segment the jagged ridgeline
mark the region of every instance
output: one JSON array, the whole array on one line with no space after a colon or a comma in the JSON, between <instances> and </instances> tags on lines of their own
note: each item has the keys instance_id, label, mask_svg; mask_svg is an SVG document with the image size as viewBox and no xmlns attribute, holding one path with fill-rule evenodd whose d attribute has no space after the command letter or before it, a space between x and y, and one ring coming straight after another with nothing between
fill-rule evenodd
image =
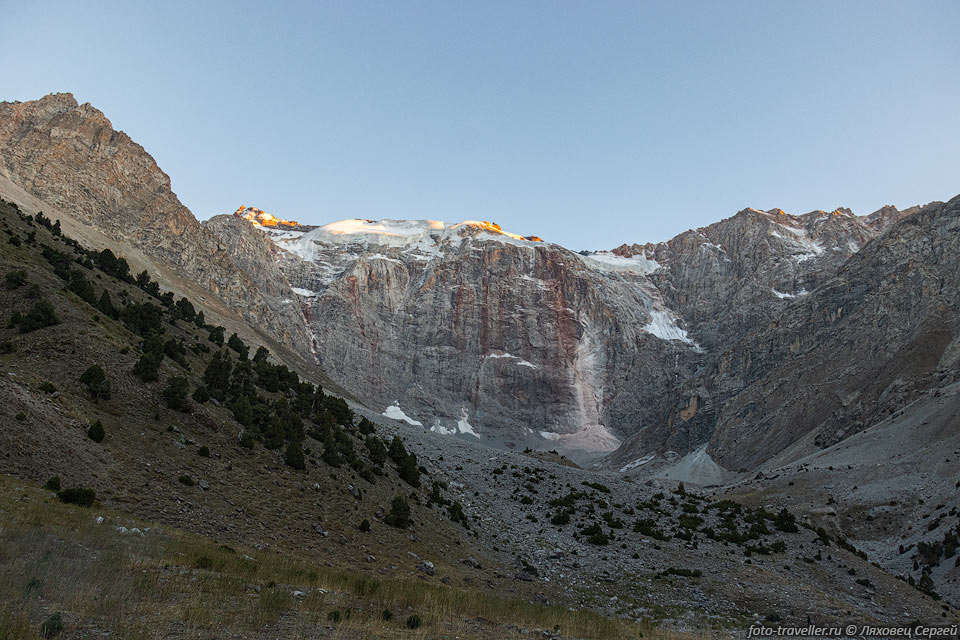
<instances>
[{"instance_id":1,"label":"jagged ridgeline","mask_svg":"<svg viewBox=\"0 0 960 640\"><path fill-rule=\"evenodd\" d=\"M164 291L145 269L134 276L126 259L109 250L90 251L62 233L59 223L39 213L26 216L13 204L0 200L0 211L10 265L3 278L5 304L10 313L1 347L4 354L36 353L32 340L53 340L70 334L61 327L66 324L96 338L82 343L60 342L60 351L94 353L123 342L116 354L77 361L77 368L50 367L47 373L65 386L78 382L94 402L109 403L117 391L155 408L157 421L162 410L196 414L201 424L233 426L239 446L249 450L261 448L281 453L285 464L300 471L308 465L347 466L369 484L387 472L386 463L392 460L400 479L415 488L421 484L416 455L407 451L398 436L388 443L377 435L376 425L365 417L358 417L343 398L324 392L322 386L304 380L260 345L254 352L235 332L227 338L225 327L210 325L189 299ZM90 420L92 433L99 433L99 441L115 426L98 418ZM56 393L57 383L45 381L46 388Z\"/></svg>"}]
</instances>

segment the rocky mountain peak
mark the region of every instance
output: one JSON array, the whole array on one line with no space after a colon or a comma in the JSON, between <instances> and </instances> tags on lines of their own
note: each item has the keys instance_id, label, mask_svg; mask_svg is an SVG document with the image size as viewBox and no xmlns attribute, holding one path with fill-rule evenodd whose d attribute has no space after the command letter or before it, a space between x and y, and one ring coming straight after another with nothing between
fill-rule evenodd
<instances>
[{"instance_id":1,"label":"rocky mountain peak","mask_svg":"<svg viewBox=\"0 0 960 640\"><path fill-rule=\"evenodd\" d=\"M305 231L315 228L315 226L306 226L294 221L282 219L272 215L258 208L241 205L233 214L250 222L257 227L267 227L272 228Z\"/></svg>"}]
</instances>

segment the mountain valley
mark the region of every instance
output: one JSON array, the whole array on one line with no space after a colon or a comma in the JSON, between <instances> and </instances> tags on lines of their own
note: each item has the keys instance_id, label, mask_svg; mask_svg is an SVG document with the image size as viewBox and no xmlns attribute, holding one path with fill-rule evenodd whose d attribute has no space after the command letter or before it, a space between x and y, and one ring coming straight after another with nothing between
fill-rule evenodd
<instances>
[{"instance_id":1,"label":"mountain valley","mask_svg":"<svg viewBox=\"0 0 960 640\"><path fill-rule=\"evenodd\" d=\"M960 319L958 298L960 199L858 216L845 209L798 214L750 209L663 242L577 252L549 242L548 230L521 236L488 221L346 220L316 226L288 221L250 206L200 222L180 203L154 159L97 110L65 93L30 102L0 103L0 273L6 318L0 324L1 530L2 550L0 637L44 637L40 624L60 614L68 637L310 637L318 629L332 637L711 637L743 636L751 625L959 623L960 603ZM44 558L79 567L75 578L91 590L107 575L120 582L140 570L147 586L130 584L124 619L112 620L96 597L75 597ZM225 620L177 597L196 580L222 600ZM70 488L95 491L93 507L70 505Z\"/></svg>"}]
</instances>

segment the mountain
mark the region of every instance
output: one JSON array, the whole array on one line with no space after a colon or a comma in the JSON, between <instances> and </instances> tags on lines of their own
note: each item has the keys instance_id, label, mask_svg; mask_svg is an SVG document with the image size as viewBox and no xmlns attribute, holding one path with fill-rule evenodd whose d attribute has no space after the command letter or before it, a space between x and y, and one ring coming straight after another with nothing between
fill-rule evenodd
<instances>
[{"instance_id":1,"label":"mountain","mask_svg":"<svg viewBox=\"0 0 960 640\"><path fill-rule=\"evenodd\" d=\"M275 258L308 317L318 362L334 379L343 380L372 405L441 433L463 433L510 445L555 446L565 451L608 450L639 432L638 443L667 430L671 448L685 453L709 438L713 431L673 433L673 392L756 326L782 314L794 299L804 297L893 222L909 214L890 207L863 218L842 210L793 216L780 211L745 210L731 218L656 245L624 245L610 252L575 253L551 243L529 240L483 222L469 221L452 226L438 221L347 220L312 229L257 224L259 210L241 209L232 218L220 216L207 223L225 237L229 228L251 220L278 248ZM693 396L682 412L696 414L700 396Z\"/></svg>"},{"instance_id":2,"label":"mountain","mask_svg":"<svg viewBox=\"0 0 960 640\"><path fill-rule=\"evenodd\" d=\"M317 228L286 220L249 206L199 224L170 190L170 181L149 155L88 104L79 105L70 94L53 94L35 102L0 104L0 178L90 228L138 255L172 288L221 304L226 323L232 313L255 331L257 340L284 347L316 376L326 374L376 411L440 432L497 446L554 448L588 457L613 450L629 438L624 455L657 450L691 451L713 437L713 408L700 408L718 395L702 391L704 372L754 328L771 322L831 277L855 252L913 210L900 212L890 206L863 218L844 210L793 215L747 209L730 218L658 244L624 245L612 251L575 253L536 236L513 234L490 222L382 221L345 220Z\"/></svg>"},{"instance_id":3,"label":"mountain","mask_svg":"<svg viewBox=\"0 0 960 640\"><path fill-rule=\"evenodd\" d=\"M322 623L343 638L392 637L420 624L430 636L495 638L677 638L676 629L742 631L760 615L786 624L867 622L881 609L892 624L941 615L927 580L919 590L873 566L843 534L816 530L807 516L756 501L756 490L734 501L723 493L694 491L670 481L638 484L625 474L584 470L551 453L500 451L376 415L304 380L265 349L256 349L192 313L193 305L124 270L112 252L86 249L49 218L0 200L0 302L10 315L0 328L0 502L5 516L0 542L9 559L0 573L0 593L17 600L0 618L0 630L12 638L43 638L43 622L59 616L73 638L151 628L167 637L287 637ZM946 563L929 553L938 589L951 596ZM101 594L123 592L125 606L141 612L132 620ZM952 535L955 518L938 512L936 536Z\"/></svg>"},{"instance_id":4,"label":"mountain","mask_svg":"<svg viewBox=\"0 0 960 640\"><path fill-rule=\"evenodd\" d=\"M299 309L284 302L290 289L279 273L264 268L242 269L232 259L244 253L254 256L271 251L258 234L243 235L243 247L228 247L199 223L172 191L169 178L144 149L122 132L114 130L108 118L88 103L80 105L70 93L58 93L30 102L0 102L0 174L10 191L18 189L42 202L42 206L53 207L66 224L73 219L81 227L93 228L101 234L96 243L121 243L127 254L139 255L144 266L164 277L172 288L222 301L226 314L231 310L252 325L263 329L262 341L268 336L300 353L308 352L310 344Z\"/></svg>"},{"instance_id":5,"label":"mountain","mask_svg":"<svg viewBox=\"0 0 960 640\"><path fill-rule=\"evenodd\" d=\"M701 407L696 413L676 411L674 422L660 422L661 447L671 445L684 430L695 445L710 443L707 452L726 469L752 469L791 447L804 454L833 444L891 415L926 391L956 382L960 329L958 315L958 230L960 226L960 197L947 203L931 203L898 222L844 263L834 275L825 279L810 293L792 300L782 313L768 318L718 356L709 371L686 382L674 407ZM647 452L653 437L645 443L632 443L623 456Z\"/></svg>"},{"instance_id":6,"label":"mountain","mask_svg":"<svg viewBox=\"0 0 960 640\"><path fill-rule=\"evenodd\" d=\"M576 254L537 236L512 233L491 222L348 220L313 227L250 207L197 224L151 158L95 110L61 94L34 102L0 104L0 197L0 256L0 371L0 507L6 516L0 539L11 560L1 574L0 636L41 638L58 619L72 636L160 633L166 636L286 637L324 625L339 638L396 636L418 626L428 636L601 638L745 635L750 624L828 625L957 620L958 426L956 275L958 201L859 217L845 210L798 215L750 210L662 243ZM546 449L560 448L589 461L617 446L589 469ZM118 616L108 585L138 616Z\"/></svg>"}]
</instances>

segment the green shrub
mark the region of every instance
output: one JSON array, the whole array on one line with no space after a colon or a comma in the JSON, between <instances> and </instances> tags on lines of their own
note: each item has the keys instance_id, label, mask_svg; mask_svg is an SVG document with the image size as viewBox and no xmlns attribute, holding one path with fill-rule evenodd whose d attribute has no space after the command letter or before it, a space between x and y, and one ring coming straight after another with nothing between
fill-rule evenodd
<instances>
[{"instance_id":1,"label":"green shrub","mask_svg":"<svg viewBox=\"0 0 960 640\"><path fill-rule=\"evenodd\" d=\"M388 621L392 619L394 614L393 614L392 610L388 609L384 609L381 614L381 618L385 621Z\"/></svg>"},{"instance_id":2,"label":"green shrub","mask_svg":"<svg viewBox=\"0 0 960 640\"><path fill-rule=\"evenodd\" d=\"M209 458L211 454L209 448L205 445L202 446L198 448L198 455L202 457L206 457Z\"/></svg>"},{"instance_id":3,"label":"green shrub","mask_svg":"<svg viewBox=\"0 0 960 640\"><path fill-rule=\"evenodd\" d=\"M61 613L57 612L46 619L41 626L41 633L44 638L53 638L62 632L64 628Z\"/></svg>"},{"instance_id":4,"label":"green shrub","mask_svg":"<svg viewBox=\"0 0 960 640\"><path fill-rule=\"evenodd\" d=\"M97 301L94 288L81 271L77 270L70 270L67 286L68 290L74 293L84 301L91 305L95 305Z\"/></svg>"},{"instance_id":5,"label":"green shrub","mask_svg":"<svg viewBox=\"0 0 960 640\"><path fill-rule=\"evenodd\" d=\"M420 617L414 614L408 617L405 623L405 625L407 628L412 630L420 627L422 623Z\"/></svg>"},{"instance_id":6,"label":"green shrub","mask_svg":"<svg viewBox=\"0 0 960 640\"><path fill-rule=\"evenodd\" d=\"M290 442L287 447L284 457L284 460L287 465L296 470L305 470L305 461L302 449L298 442Z\"/></svg>"},{"instance_id":7,"label":"green shrub","mask_svg":"<svg viewBox=\"0 0 960 640\"><path fill-rule=\"evenodd\" d=\"M228 340L227 346L238 354L241 360L246 360L248 357L249 349L239 337L237 333L233 333Z\"/></svg>"},{"instance_id":8,"label":"green shrub","mask_svg":"<svg viewBox=\"0 0 960 640\"><path fill-rule=\"evenodd\" d=\"M48 301L40 299L23 315L16 314L16 323L12 319L10 324L19 325L19 332L23 334L58 324L59 320L52 305Z\"/></svg>"},{"instance_id":9,"label":"green shrub","mask_svg":"<svg viewBox=\"0 0 960 640\"><path fill-rule=\"evenodd\" d=\"M447 507L449 515L451 521L459 523L466 528L469 528L469 522L465 514L459 501L455 501Z\"/></svg>"},{"instance_id":10,"label":"green shrub","mask_svg":"<svg viewBox=\"0 0 960 640\"><path fill-rule=\"evenodd\" d=\"M188 486L194 486L194 482L191 476L185 474L178 477L178 481L182 484Z\"/></svg>"},{"instance_id":11,"label":"green shrub","mask_svg":"<svg viewBox=\"0 0 960 640\"><path fill-rule=\"evenodd\" d=\"M139 335L145 337L153 333L158 333L162 331L163 311L161 307L151 303L136 303L125 306L120 314L121 318L130 330Z\"/></svg>"},{"instance_id":12,"label":"green shrub","mask_svg":"<svg viewBox=\"0 0 960 640\"><path fill-rule=\"evenodd\" d=\"M393 498L390 511L384 521L389 525L399 528L405 528L411 525L411 511L410 506L405 497L399 495Z\"/></svg>"},{"instance_id":13,"label":"green shrub","mask_svg":"<svg viewBox=\"0 0 960 640\"><path fill-rule=\"evenodd\" d=\"M610 489L606 485L599 483L585 481L581 483L585 486L587 486L603 493L610 493Z\"/></svg>"},{"instance_id":14,"label":"green shrub","mask_svg":"<svg viewBox=\"0 0 960 640\"><path fill-rule=\"evenodd\" d=\"M210 328L208 340L218 345L219 346L223 346L224 342L224 328L221 326Z\"/></svg>"},{"instance_id":15,"label":"green shrub","mask_svg":"<svg viewBox=\"0 0 960 640\"><path fill-rule=\"evenodd\" d=\"M193 400L199 404L202 404L208 402L210 398L210 394L204 385L199 385L195 390L192 396Z\"/></svg>"},{"instance_id":16,"label":"green shrub","mask_svg":"<svg viewBox=\"0 0 960 640\"><path fill-rule=\"evenodd\" d=\"M109 293L107 291L103 291L99 300L97 303L96 308L106 316L113 318L119 318L119 313L112 303Z\"/></svg>"},{"instance_id":17,"label":"green shrub","mask_svg":"<svg viewBox=\"0 0 960 640\"><path fill-rule=\"evenodd\" d=\"M92 506L95 500L95 491L90 488L73 487L61 490L58 494L58 498L64 503L73 504L83 507L88 507Z\"/></svg>"},{"instance_id":18,"label":"green shrub","mask_svg":"<svg viewBox=\"0 0 960 640\"><path fill-rule=\"evenodd\" d=\"M159 378L159 366L162 359L162 353L158 358L155 354L149 353L144 353L137 361L132 371L142 382L156 382Z\"/></svg>"},{"instance_id":19,"label":"green shrub","mask_svg":"<svg viewBox=\"0 0 960 640\"><path fill-rule=\"evenodd\" d=\"M110 399L111 395L111 387L110 382L101 366L96 363L87 368L81 376L79 381L86 386L91 396L94 400L105 399Z\"/></svg>"},{"instance_id":20,"label":"green shrub","mask_svg":"<svg viewBox=\"0 0 960 640\"><path fill-rule=\"evenodd\" d=\"M255 445L255 441L251 435L248 432L244 431L238 442L239 446L246 449L253 449Z\"/></svg>"},{"instance_id":21,"label":"green shrub","mask_svg":"<svg viewBox=\"0 0 960 640\"><path fill-rule=\"evenodd\" d=\"M47 490L55 492L59 492L61 489L61 482L59 477L60 476L56 475L48 479L44 487Z\"/></svg>"},{"instance_id":22,"label":"green shrub","mask_svg":"<svg viewBox=\"0 0 960 640\"><path fill-rule=\"evenodd\" d=\"M368 519L363 519L358 528L360 532L366 533L371 530L371 525Z\"/></svg>"},{"instance_id":23,"label":"green shrub","mask_svg":"<svg viewBox=\"0 0 960 640\"><path fill-rule=\"evenodd\" d=\"M39 385L38 389L43 392L49 394L56 393L57 389L53 384L48 381L45 381Z\"/></svg>"},{"instance_id":24,"label":"green shrub","mask_svg":"<svg viewBox=\"0 0 960 640\"><path fill-rule=\"evenodd\" d=\"M796 524L796 517L785 508L783 508L777 515L774 521L774 525L777 530L785 532L794 533L798 532L799 530Z\"/></svg>"},{"instance_id":25,"label":"green shrub","mask_svg":"<svg viewBox=\"0 0 960 640\"><path fill-rule=\"evenodd\" d=\"M103 441L105 437L105 430L102 423L99 419L90 425L87 431L88 437L95 442L99 443Z\"/></svg>"},{"instance_id":26,"label":"green shrub","mask_svg":"<svg viewBox=\"0 0 960 640\"><path fill-rule=\"evenodd\" d=\"M23 286L27 281L27 274L25 270L21 269L17 269L8 272L4 278L4 285L6 289L13 290Z\"/></svg>"},{"instance_id":27,"label":"green shrub","mask_svg":"<svg viewBox=\"0 0 960 640\"><path fill-rule=\"evenodd\" d=\"M377 467L382 467L387 459L388 455L387 449L382 440L374 435L368 435L365 440L365 445L367 449L370 462Z\"/></svg>"},{"instance_id":28,"label":"green shrub","mask_svg":"<svg viewBox=\"0 0 960 640\"><path fill-rule=\"evenodd\" d=\"M609 544L609 538L598 523L595 523L582 529L580 533L587 537L587 542L594 545L601 546Z\"/></svg>"},{"instance_id":29,"label":"green shrub","mask_svg":"<svg viewBox=\"0 0 960 640\"><path fill-rule=\"evenodd\" d=\"M164 390L163 395L168 407L179 412L188 413L192 410L188 397L190 387L189 382L185 376L175 376L169 379L167 387Z\"/></svg>"}]
</instances>

